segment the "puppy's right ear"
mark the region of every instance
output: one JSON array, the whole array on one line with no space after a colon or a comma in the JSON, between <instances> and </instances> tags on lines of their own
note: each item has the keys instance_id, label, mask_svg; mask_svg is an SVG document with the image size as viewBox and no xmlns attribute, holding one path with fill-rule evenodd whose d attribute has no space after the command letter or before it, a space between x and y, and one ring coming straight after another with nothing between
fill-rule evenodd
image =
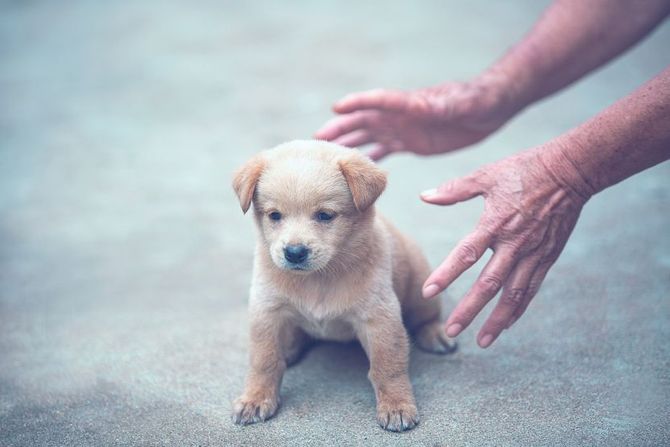
<instances>
[{"instance_id":1,"label":"puppy's right ear","mask_svg":"<svg viewBox=\"0 0 670 447\"><path fill-rule=\"evenodd\" d=\"M254 194L256 186L264 168L265 168L265 161L259 154L250 160L238 170L235 172L232 185L238 197L243 214L247 212L251 204Z\"/></svg>"}]
</instances>

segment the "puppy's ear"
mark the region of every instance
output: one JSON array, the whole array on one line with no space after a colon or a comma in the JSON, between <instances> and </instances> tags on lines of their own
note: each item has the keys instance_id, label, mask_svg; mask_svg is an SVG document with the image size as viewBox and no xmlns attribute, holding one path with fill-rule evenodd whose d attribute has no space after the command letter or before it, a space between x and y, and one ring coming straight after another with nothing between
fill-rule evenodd
<instances>
[{"instance_id":1,"label":"puppy's ear","mask_svg":"<svg viewBox=\"0 0 670 447\"><path fill-rule=\"evenodd\" d=\"M238 197L243 214L247 212L251 204L254 194L256 186L265 166L265 160L259 155L257 155L235 172L232 185Z\"/></svg>"},{"instance_id":2,"label":"puppy's ear","mask_svg":"<svg viewBox=\"0 0 670 447\"><path fill-rule=\"evenodd\" d=\"M355 205L358 211L362 212L371 206L377 199L386 187L387 177L385 172L379 168L369 159L361 155L356 154L339 161L339 167L349 187Z\"/></svg>"}]
</instances>

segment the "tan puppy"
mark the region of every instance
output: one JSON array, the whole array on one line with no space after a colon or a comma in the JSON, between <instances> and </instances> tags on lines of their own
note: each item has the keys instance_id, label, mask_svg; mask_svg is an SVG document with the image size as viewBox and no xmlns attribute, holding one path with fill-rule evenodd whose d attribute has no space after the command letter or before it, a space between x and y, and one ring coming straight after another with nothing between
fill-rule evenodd
<instances>
[{"instance_id":1,"label":"tan puppy","mask_svg":"<svg viewBox=\"0 0 670 447\"><path fill-rule=\"evenodd\" d=\"M385 188L387 176L374 163L357 151L322 141L293 141L257 155L235 174L233 185L245 213L253 202L258 235L250 299L250 367L244 392L233 404L234 423L247 424L266 420L276 412L279 404L279 389L285 368L296 360L307 343L313 339L344 341L359 339L370 361L369 376L377 398L377 418L383 429L402 431L414 427L419 420L408 372L408 329L421 349L437 353L450 353L456 346L444 333L440 319L440 299L422 299L420 287L430 272L428 264L416 245L376 212L373 204Z\"/></svg>"}]
</instances>

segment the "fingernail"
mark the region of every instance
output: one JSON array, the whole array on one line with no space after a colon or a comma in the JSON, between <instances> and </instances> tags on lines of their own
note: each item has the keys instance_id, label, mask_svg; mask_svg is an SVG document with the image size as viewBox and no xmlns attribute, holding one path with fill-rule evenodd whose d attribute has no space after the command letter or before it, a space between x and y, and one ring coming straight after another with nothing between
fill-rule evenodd
<instances>
[{"instance_id":1,"label":"fingernail","mask_svg":"<svg viewBox=\"0 0 670 447\"><path fill-rule=\"evenodd\" d=\"M423 297L427 299L427 298L431 298L439 293L439 286L435 284L431 284L429 285L423 289Z\"/></svg>"},{"instance_id":2,"label":"fingernail","mask_svg":"<svg viewBox=\"0 0 670 447\"><path fill-rule=\"evenodd\" d=\"M481 348L486 348L492 343L493 339L493 335L489 334L486 334L481 338L479 343Z\"/></svg>"},{"instance_id":3,"label":"fingernail","mask_svg":"<svg viewBox=\"0 0 670 447\"><path fill-rule=\"evenodd\" d=\"M455 323L448 326L446 331L446 335L449 337L455 337L461 332L463 328L461 324Z\"/></svg>"},{"instance_id":4,"label":"fingernail","mask_svg":"<svg viewBox=\"0 0 670 447\"><path fill-rule=\"evenodd\" d=\"M436 188L432 188L424 191L419 195L427 198L433 196L437 193L437 189Z\"/></svg>"}]
</instances>

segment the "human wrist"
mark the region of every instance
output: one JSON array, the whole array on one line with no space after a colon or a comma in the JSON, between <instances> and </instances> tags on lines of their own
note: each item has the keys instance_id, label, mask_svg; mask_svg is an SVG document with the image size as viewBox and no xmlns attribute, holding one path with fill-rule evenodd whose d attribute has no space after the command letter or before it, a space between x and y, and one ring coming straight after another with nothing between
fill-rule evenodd
<instances>
[{"instance_id":1,"label":"human wrist","mask_svg":"<svg viewBox=\"0 0 670 447\"><path fill-rule=\"evenodd\" d=\"M578 138L567 133L538 148L538 155L539 159L553 179L561 186L571 191L585 202L602 189L593 184L593 179L589 172L585 171L584 165L580 159L579 153L584 153L582 145Z\"/></svg>"},{"instance_id":2,"label":"human wrist","mask_svg":"<svg viewBox=\"0 0 670 447\"><path fill-rule=\"evenodd\" d=\"M487 71L461 84L462 90L451 112L453 116L463 116L475 120L477 126L485 130L495 130L502 126L522 109L523 105L518 102L510 87L510 81L504 73Z\"/></svg>"},{"instance_id":3,"label":"human wrist","mask_svg":"<svg viewBox=\"0 0 670 447\"><path fill-rule=\"evenodd\" d=\"M491 89L495 90L502 108L512 117L537 100L533 81L534 75L532 71L528 69L528 64L518 61L518 56L512 52L486 70L476 78L476 82L488 84Z\"/></svg>"}]
</instances>

